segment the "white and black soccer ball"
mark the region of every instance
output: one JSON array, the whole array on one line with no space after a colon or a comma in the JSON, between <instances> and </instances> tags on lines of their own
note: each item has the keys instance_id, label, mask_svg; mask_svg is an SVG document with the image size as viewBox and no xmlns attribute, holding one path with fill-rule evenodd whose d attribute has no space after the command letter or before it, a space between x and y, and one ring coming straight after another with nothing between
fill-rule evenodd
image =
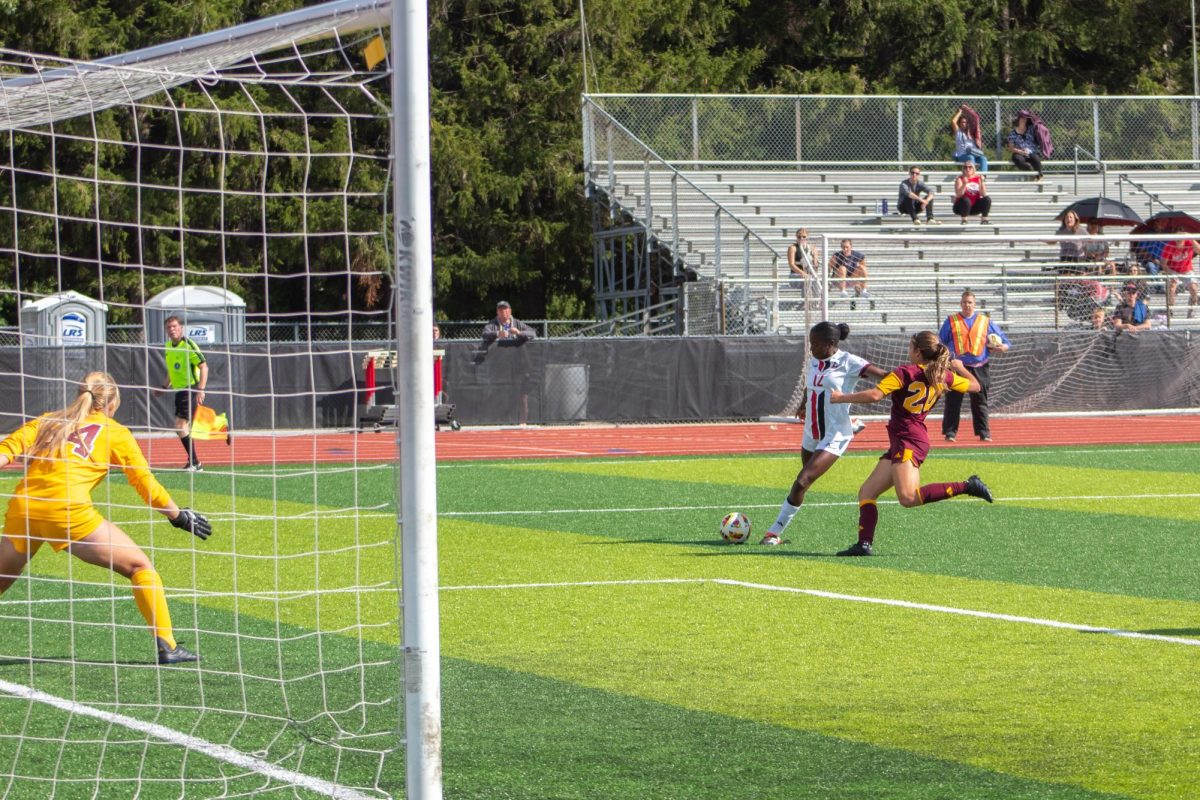
<instances>
[{"instance_id":1,"label":"white and black soccer ball","mask_svg":"<svg viewBox=\"0 0 1200 800\"><path fill-rule=\"evenodd\" d=\"M742 544L749 540L751 533L751 521L746 515L740 512L733 512L726 515L722 520L720 526L721 537L727 542L734 544Z\"/></svg>"}]
</instances>

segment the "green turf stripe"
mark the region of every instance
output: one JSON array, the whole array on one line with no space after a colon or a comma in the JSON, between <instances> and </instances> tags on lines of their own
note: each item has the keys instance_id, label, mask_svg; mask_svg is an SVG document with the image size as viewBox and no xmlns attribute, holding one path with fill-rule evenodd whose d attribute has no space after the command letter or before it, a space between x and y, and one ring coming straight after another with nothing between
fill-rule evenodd
<instances>
[{"instance_id":1,"label":"green turf stripe","mask_svg":"<svg viewBox=\"0 0 1200 800\"><path fill-rule=\"evenodd\" d=\"M1200 600L1200 585L1180 564L1200 561L1200 539L1192 535L1200 516L1200 502L1181 498L1128 499L1122 495L1200 491L1200 484L1192 474L1051 468L1033 472L1012 463L979 466L1001 501L991 507L972 499L955 500L919 509L901 510L887 494L882 502L876 568L894 568L1157 597ZM514 525L610 536L618 540L686 544L715 543L716 522L727 509L747 511L761 533L773 519L797 465L780 459L700 460L566 465L567 470L505 468L484 481L465 482L471 471L456 472L452 482L443 478L442 507L462 511L521 510L509 516L478 517L477 521L499 527ZM869 461L847 457L817 483L788 534L796 543L783 557L830 555L853 541L857 519L856 493ZM922 471L925 482L961 479L968 468L953 459L931 460ZM691 481L628 476L624 473L681 476L687 468ZM582 509L580 514L539 514L538 509ZM1055 498L1068 494L1110 498L1064 501ZM605 514L587 510L605 508L628 509Z\"/></svg>"},{"instance_id":2,"label":"green turf stripe","mask_svg":"<svg viewBox=\"0 0 1200 800\"><path fill-rule=\"evenodd\" d=\"M390 643L326 634L177 601L171 604L178 637L202 654L203 667L154 667L152 641L129 595L120 592L111 602L27 605L7 596L0 603L5 640L0 652L0 679L161 725L248 753L290 770L350 786L374 786L382 762L379 786L392 794L402 794L403 752L392 752L399 724L397 709L400 669L395 623L390 626ZM139 779L159 781L145 796L213 797L261 791L265 778L155 740L132 731L0 694L0 774L14 772L30 776L22 785L34 796L49 796L49 786L36 778L79 781L77 793L62 796L92 796L97 774L110 781L103 796L132 796L131 783ZM96 588L28 581L11 590L15 595L49 599L71 591L76 598L97 596ZM71 758L59 761L59 740L70 740Z\"/></svg>"},{"instance_id":3,"label":"green turf stripe","mask_svg":"<svg viewBox=\"0 0 1200 800\"><path fill-rule=\"evenodd\" d=\"M351 469L348 465L332 464L309 469L290 466L276 468L239 466L232 473L215 468L198 474L162 470L155 475L179 504L195 507L211 514L239 510L253 514L255 508L282 509L284 513L299 513L317 507L383 509L394 510L395 476L393 467L385 464L370 464ZM114 473L107 481L101 483L92 495L99 505L111 503L139 508L143 503L123 477ZM9 494L19 481L18 476L7 475L0 479L0 493Z\"/></svg>"},{"instance_id":4,"label":"green turf stripe","mask_svg":"<svg viewBox=\"0 0 1200 800\"><path fill-rule=\"evenodd\" d=\"M1155 469L1124 469L1121 459L1113 459L1112 468L1095 468L1096 457L1082 458L1079 464L1038 465L1034 476L1028 463L1017 461L1011 463L961 456L942 460L937 450L921 469L923 482L961 480L971 473L983 474L998 498L1037 497L1052 501L1060 497L1084 496L1079 507L1086 509L1095 505L1094 497L1116 498L1143 493L1159 496L1165 493L1200 495L1200 471L1193 466L1194 455L1178 449L1160 451ZM627 479L658 480L706 485L720 492L721 486L761 488L777 487L778 492L785 495L799 467L799 458L790 463L776 458L738 459L705 469L699 462L673 463L669 461L582 463L529 467L528 471L552 472L557 475L616 476ZM875 465L878 455L854 453L842 457L817 485L821 491L856 496L859 486ZM1200 502L1158 503L1145 509L1150 517L1200 519ZM1175 463L1182 467L1178 472L1172 468Z\"/></svg>"},{"instance_id":5,"label":"green turf stripe","mask_svg":"<svg viewBox=\"0 0 1200 800\"><path fill-rule=\"evenodd\" d=\"M1193 443L1176 445L1105 445L1101 446L988 448L983 450L939 449L937 453L939 457L973 460L979 463L1005 462L1036 469L1045 466L1090 467L1099 463L1130 471L1167 471L1179 473L1200 473L1200 446Z\"/></svg>"},{"instance_id":6,"label":"green turf stripe","mask_svg":"<svg viewBox=\"0 0 1200 800\"><path fill-rule=\"evenodd\" d=\"M1006 800L1078 800L1116 797L1073 787L1028 780L890 748L878 747L721 714L697 711L455 659L444 660L446 797L519 800L621 798L710 798L714 800L837 800L963 798ZM759 684L766 690L775 683L772 667L739 662L704 691L720 696L731 682Z\"/></svg>"},{"instance_id":7,"label":"green turf stripe","mask_svg":"<svg viewBox=\"0 0 1200 800\"><path fill-rule=\"evenodd\" d=\"M1005 623L704 585L656 587L601 587L444 593L446 654L708 712L721 713L949 759L1011 774L1145 797L1166 797L1189 780L1198 740L1189 715L1195 691L1178 679L1196 659L1192 648ZM553 570L548 569L545 534L492 531L456 542L475 550L475 567L465 582L569 580L576 569L588 578L677 577L721 571L730 577L1009 613L1145 629L1196 616L1200 606L1030 587L1014 597L1010 585L786 559L709 558L680 549L641 548L625 557L595 539L554 537ZM730 664L742 676L769 668L773 681L729 680ZM696 692L703 686L720 686L720 692Z\"/></svg>"}]
</instances>

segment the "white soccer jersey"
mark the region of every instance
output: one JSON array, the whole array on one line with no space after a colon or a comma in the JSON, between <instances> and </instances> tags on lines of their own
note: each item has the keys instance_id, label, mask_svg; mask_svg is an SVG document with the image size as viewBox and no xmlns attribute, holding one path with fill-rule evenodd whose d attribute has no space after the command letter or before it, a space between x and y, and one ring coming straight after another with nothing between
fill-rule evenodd
<instances>
[{"instance_id":1,"label":"white soccer jersey","mask_svg":"<svg viewBox=\"0 0 1200 800\"><path fill-rule=\"evenodd\" d=\"M831 391L846 393L854 391L857 381L870 362L853 354L839 350L829 359L810 358L806 379L804 449L809 451L828 450L839 456L844 452L853 436L849 403L831 403L828 396Z\"/></svg>"}]
</instances>

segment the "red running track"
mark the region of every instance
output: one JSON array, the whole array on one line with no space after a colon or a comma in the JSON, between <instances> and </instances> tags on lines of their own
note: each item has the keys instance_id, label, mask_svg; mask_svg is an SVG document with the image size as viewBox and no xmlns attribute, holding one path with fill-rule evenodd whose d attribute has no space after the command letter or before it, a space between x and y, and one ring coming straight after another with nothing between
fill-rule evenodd
<instances>
[{"instance_id":1,"label":"red running track","mask_svg":"<svg viewBox=\"0 0 1200 800\"><path fill-rule=\"evenodd\" d=\"M444 430L435 434L438 461L526 458L738 454L798 452L802 431L797 423L755 423L612 425ZM1081 445L1120 445L1200 442L1200 415L992 419L993 442L983 443L970 434L969 416L965 413L957 444L940 441L938 421L930 419L934 447L1013 447ZM201 461L212 467L234 464L288 464L389 461L397 456L395 429L378 432L329 432L236 435L232 446L210 441L198 443ZM160 437L140 442L153 467L181 466L184 460L183 448L175 437ZM851 450L884 450L887 440L883 421L873 421L855 439Z\"/></svg>"}]
</instances>

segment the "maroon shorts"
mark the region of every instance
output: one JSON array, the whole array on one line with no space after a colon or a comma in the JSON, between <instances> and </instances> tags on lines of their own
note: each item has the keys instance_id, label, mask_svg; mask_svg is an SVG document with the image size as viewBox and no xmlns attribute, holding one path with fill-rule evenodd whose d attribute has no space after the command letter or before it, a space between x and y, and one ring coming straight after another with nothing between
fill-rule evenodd
<instances>
[{"instance_id":1,"label":"maroon shorts","mask_svg":"<svg viewBox=\"0 0 1200 800\"><path fill-rule=\"evenodd\" d=\"M898 437L889 432L889 449L879 457L895 463L911 462L916 467L920 467L928 455L929 443L927 437L920 439L913 437Z\"/></svg>"}]
</instances>

